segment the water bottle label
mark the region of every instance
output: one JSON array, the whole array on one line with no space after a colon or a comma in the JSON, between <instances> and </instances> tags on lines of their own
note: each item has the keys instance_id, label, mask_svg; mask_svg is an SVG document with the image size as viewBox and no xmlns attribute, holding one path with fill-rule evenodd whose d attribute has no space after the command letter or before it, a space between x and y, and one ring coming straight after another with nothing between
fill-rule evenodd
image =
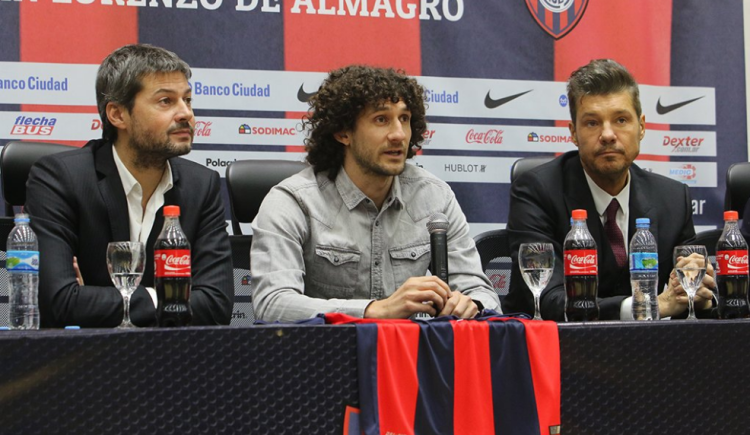
<instances>
[{"instance_id":1,"label":"water bottle label","mask_svg":"<svg viewBox=\"0 0 750 435\"><path fill-rule=\"evenodd\" d=\"M717 275L748 275L748 250L725 250L723 251L718 251L716 255L717 271L716 270Z\"/></svg>"},{"instance_id":2,"label":"water bottle label","mask_svg":"<svg viewBox=\"0 0 750 435\"><path fill-rule=\"evenodd\" d=\"M635 253L630 253L630 271L658 270L658 254L654 252L639 252Z\"/></svg>"},{"instance_id":3,"label":"water bottle label","mask_svg":"<svg viewBox=\"0 0 750 435\"><path fill-rule=\"evenodd\" d=\"M9 272L27 272L38 273L39 267L39 251L7 251L6 267Z\"/></svg>"},{"instance_id":4,"label":"water bottle label","mask_svg":"<svg viewBox=\"0 0 750 435\"><path fill-rule=\"evenodd\" d=\"M191 277L191 258L189 249L180 249L176 250L155 250L155 278L174 277Z\"/></svg>"},{"instance_id":5,"label":"water bottle label","mask_svg":"<svg viewBox=\"0 0 750 435\"><path fill-rule=\"evenodd\" d=\"M598 266L597 251L594 249L589 249L585 250L568 250L564 252L564 267L565 275L597 275L598 271Z\"/></svg>"}]
</instances>

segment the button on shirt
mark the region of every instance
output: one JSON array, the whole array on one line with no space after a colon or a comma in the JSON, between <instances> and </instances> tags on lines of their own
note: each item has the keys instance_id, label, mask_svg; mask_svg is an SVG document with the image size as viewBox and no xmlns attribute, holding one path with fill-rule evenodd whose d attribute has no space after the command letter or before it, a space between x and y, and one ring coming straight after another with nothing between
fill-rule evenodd
<instances>
[{"instance_id":1,"label":"button on shirt","mask_svg":"<svg viewBox=\"0 0 750 435\"><path fill-rule=\"evenodd\" d=\"M153 227L157 211L164 205L164 194L173 187L172 171L168 161L163 176L149 200L144 211L142 206L143 192L141 185L129 171L118 155L117 148L113 147L114 160L127 198L129 217L130 241L139 241L146 244ZM146 287L155 305L157 307L157 297L155 289Z\"/></svg>"},{"instance_id":2,"label":"button on shirt","mask_svg":"<svg viewBox=\"0 0 750 435\"><path fill-rule=\"evenodd\" d=\"M460 290L487 308L499 310L499 301L482 269L478 253L468 231L468 225L451 189L447 184L420 168L407 164L404 172L395 178L390 193L380 209L357 188L342 168L335 181L328 180L326 172L315 174L310 167L275 186L265 199L253 224L253 242L251 252L251 265L254 307L260 319L290 321L312 317L319 313L336 312L362 317L370 301L388 297L410 277L426 275L430 260L430 240L425 224L435 212L445 214L451 224L448 231L449 282L452 290Z\"/></svg>"}]
</instances>

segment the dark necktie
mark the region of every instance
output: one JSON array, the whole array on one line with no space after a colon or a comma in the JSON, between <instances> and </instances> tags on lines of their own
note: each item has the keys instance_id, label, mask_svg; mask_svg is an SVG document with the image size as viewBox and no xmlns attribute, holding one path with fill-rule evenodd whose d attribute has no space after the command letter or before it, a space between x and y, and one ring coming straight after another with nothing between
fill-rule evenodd
<instances>
[{"instance_id":1,"label":"dark necktie","mask_svg":"<svg viewBox=\"0 0 750 435\"><path fill-rule=\"evenodd\" d=\"M618 267L625 267L627 260L627 256L622 233L616 222L616 214L619 208L619 202L615 199L612 200L605 212L606 216L605 231L616 260Z\"/></svg>"}]
</instances>

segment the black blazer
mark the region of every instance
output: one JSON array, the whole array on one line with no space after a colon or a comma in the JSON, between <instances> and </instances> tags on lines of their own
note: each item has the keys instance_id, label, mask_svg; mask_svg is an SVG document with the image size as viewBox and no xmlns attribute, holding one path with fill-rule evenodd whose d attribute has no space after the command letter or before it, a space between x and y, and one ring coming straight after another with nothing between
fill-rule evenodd
<instances>
[{"instance_id":1,"label":"black blazer","mask_svg":"<svg viewBox=\"0 0 750 435\"><path fill-rule=\"evenodd\" d=\"M628 267L619 268L610 247L584 174L578 151L571 151L545 164L526 172L512 184L509 217L507 225L512 262L512 271L509 294L503 301L503 312L525 312L533 314L533 296L523 281L518 266L517 254L520 243L540 241L553 243L555 251L555 270L550 282L541 297L541 310L544 318L560 321L564 320L564 266L562 256L562 245L570 227L571 212L575 209L586 209L588 213L587 226L597 244L599 271L598 293L600 308L600 319L618 319L621 302L631 294ZM695 236L692 218L692 205L688 186L665 177L645 171L633 164L630 169L629 233L624 242L629 243L636 229L635 218L647 217L651 222L650 229L657 241L659 260L659 292L664 288L672 268L672 249Z\"/></svg>"},{"instance_id":2,"label":"black blazer","mask_svg":"<svg viewBox=\"0 0 750 435\"><path fill-rule=\"evenodd\" d=\"M42 158L32 167L27 184L26 211L30 214L31 225L39 240L40 258L39 302L42 327L60 327L68 325L87 327L109 327L119 325L123 316L123 299L112 283L106 265L106 247L109 242L130 240L127 199L113 157L112 143L94 139L80 149ZM174 158L170 160L174 186L165 195L165 205L179 205L181 210L180 223L191 244L192 270L191 305L194 325L229 324L233 304L233 275L230 249L218 174L186 159ZM137 326L155 325L155 307L145 287L154 287L153 246L164 223L163 212L159 209L146 246L147 258L143 280L131 299L131 319ZM84 285L78 286L73 266L73 256L77 257Z\"/></svg>"}]
</instances>

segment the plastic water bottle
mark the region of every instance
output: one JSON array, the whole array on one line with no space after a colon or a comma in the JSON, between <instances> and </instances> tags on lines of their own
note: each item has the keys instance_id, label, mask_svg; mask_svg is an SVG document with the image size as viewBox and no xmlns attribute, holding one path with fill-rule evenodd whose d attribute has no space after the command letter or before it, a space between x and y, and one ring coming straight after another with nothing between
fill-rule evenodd
<instances>
[{"instance_id":1,"label":"plastic water bottle","mask_svg":"<svg viewBox=\"0 0 750 435\"><path fill-rule=\"evenodd\" d=\"M40 320L38 304L38 283L39 257L38 242L35 234L29 224L29 216L25 214L17 214L14 219L15 225L8 237L6 267L9 275L10 325L11 329L39 329Z\"/></svg>"},{"instance_id":2,"label":"plastic water bottle","mask_svg":"<svg viewBox=\"0 0 750 435\"><path fill-rule=\"evenodd\" d=\"M659 320L658 299L658 253L656 239L649 230L650 222L649 218L637 218L636 223L636 231L630 243L630 275L632 294L632 315L635 320Z\"/></svg>"}]
</instances>

